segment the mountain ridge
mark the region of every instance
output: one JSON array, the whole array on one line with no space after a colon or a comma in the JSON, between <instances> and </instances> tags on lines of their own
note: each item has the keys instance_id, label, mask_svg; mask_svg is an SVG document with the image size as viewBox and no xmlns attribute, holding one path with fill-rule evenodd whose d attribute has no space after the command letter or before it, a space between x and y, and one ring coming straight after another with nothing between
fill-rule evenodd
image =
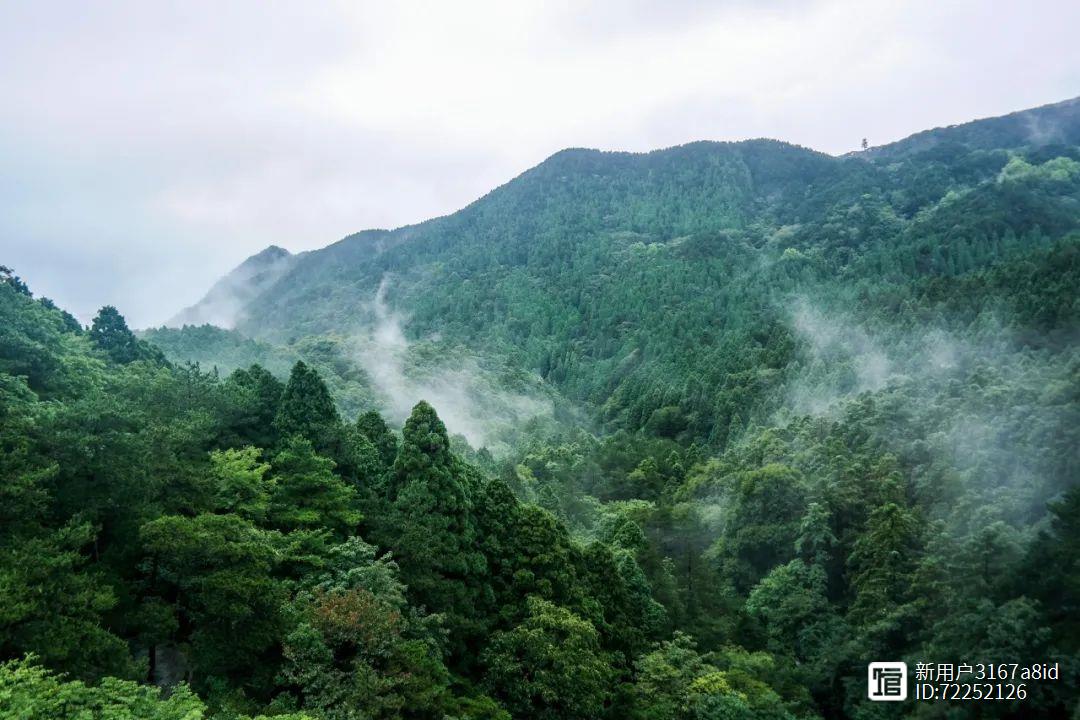
<instances>
[{"instance_id":1,"label":"mountain ridge","mask_svg":"<svg viewBox=\"0 0 1080 720\"><path fill-rule=\"evenodd\" d=\"M1039 122L1044 115L1080 106L1080 96L1057 102L995 116L920 131L895 141L865 150L833 155L782 140L762 137L733 141L699 140L645 151L605 150L585 147L568 147L555 152L537 164L454 212L393 228L370 228L351 233L336 241L311 252L326 250L343 243L361 240L373 235L383 236L401 232L449 217L465 210L521 178L569 159L580 160L599 158L635 158L666 155L697 147L746 147L758 144L771 144L809 153L824 158L842 159L864 157L895 157L902 154L923 151L941 144L954 136L965 137L971 129L990 126L1004 127L1012 138L1010 145L1019 145L1022 138L1031 137L1017 131L1015 124L1019 120ZM1069 126L1054 133L1052 138L1075 143L1080 137L1080 112L1071 118ZM279 248L271 245L247 259L225 275L230 275L264 254ZM175 324L178 314L167 325Z\"/></svg>"},{"instance_id":2,"label":"mountain ridge","mask_svg":"<svg viewBox=\"0 0 1080 720\"><path fill-rule=\"evenodd\" d=\"M1047 247L1080 228L1080 102L1067 102L912 136L886 150L836 157L780 141L697 142L646 153L565 149L452 214L392 230L363 230L321 249L295 256L279 275L248 293L233 324L242 334L281 346L309 336L367 337L380 321L374 302L378 291L408 342L437 338L444 346L497 357L541 377L615 427L641 428L663 408L677 408L690 435L720 442L781 390L785 370L805 345L792 319L797 298L810 297L823 312L847 310L870 313L922 292L928 280L958 278ZM716 394L733 377L764 365L775 372L747 397ZM1061 130L1035 137L1020 132L1032 116Z\"/></svg>"}]
</instances>

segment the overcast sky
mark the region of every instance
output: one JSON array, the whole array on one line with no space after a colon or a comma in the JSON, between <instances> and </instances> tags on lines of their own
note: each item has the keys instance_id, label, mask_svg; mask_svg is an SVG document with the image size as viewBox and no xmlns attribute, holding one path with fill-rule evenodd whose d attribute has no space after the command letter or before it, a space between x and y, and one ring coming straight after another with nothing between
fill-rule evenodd
<instances>
[{"instance_id":1,"label":"overcast sky","mask_svg":"<svg viewBox=\"0 0 1080 720\"><path fill-rule=\"evenodd\" d=\"M397 226L452 212L566 146L643 151L700 139L780 138L834 154L853 150L864 136L878 145L924 129L1062 100L1080 94L1080 4L1074 0L1011 2L916 0L833 2L512 1L480 2L98 2L0 1L0 263L12 266L32 287L87 320L101 304L116 304L136 328L158 323L197 299L218 276L270 243L295 251L320 247L362 228Z\"/></svg>"}]
</instances>

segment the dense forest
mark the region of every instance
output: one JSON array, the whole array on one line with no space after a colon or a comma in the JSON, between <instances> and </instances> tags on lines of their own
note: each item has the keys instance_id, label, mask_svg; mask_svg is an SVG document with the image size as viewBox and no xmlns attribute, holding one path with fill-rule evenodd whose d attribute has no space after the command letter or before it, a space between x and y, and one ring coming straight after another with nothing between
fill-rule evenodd
<instances>
[{"instance_id":1,"label":"dense forest","mask_svg":"<svg viewBox=\"0 0 1080 720\"><path fill-rule=\"evenodd\" d=\"M838 158L774 141L694 144L646 154L565 150L456 214L394 231L367 231L303 256L272 248L247 262L172 326L134 333L116 307L103 307L88 327L0 268L0 716L20 718L168 718L666 720L1080 716L1080 102L922 133L896 144ZM989 702L868 702L866 663L879 660L942 663L1058 663L1060 679L1029 683L1024 699Z\"/></svg>"}]
</instances>

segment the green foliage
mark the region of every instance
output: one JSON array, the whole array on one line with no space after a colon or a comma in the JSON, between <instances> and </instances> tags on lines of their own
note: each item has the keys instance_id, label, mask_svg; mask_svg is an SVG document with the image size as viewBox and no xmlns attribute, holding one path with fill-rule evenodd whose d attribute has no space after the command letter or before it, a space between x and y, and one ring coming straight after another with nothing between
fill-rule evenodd
<instances>
[{"instance_id":1,"label":"green foliage","mask_svg":"<svg viewBox=\"0 0 1080 720\"><path fill-rule=\"evenodd\" d=\"M375 409L359 415L356 422L356 428L378 451L380 460L384 467L388 468L394 464L398 453L398 439L389 428L380 414Z\"/></svg>"},{"instance_id":2,"label":"green foliage","mask_svg":"<svg viewBox=\"0 0 1080 720\"><path fill-rule=\"evenodd\" d=\"M123 364L141 360L149 360L164 363L164 356L157 348L137 338L128 327L125 320L114 306L104 306L94 318L89 333L89 337L96 347L102 351L114 362Z\"/></svg>"},{"instance_id":3,"label":"green foliage","mask_svg":"<svg viewBox=\"0 0 1080 720\"><path fill-rule=\"evenodd\" d=\"M445 613L459 640L476 626L473 612L479 591L479 582L485 571L485 558L475 550L476 535L468 477L450 451L445 427L429 404L420 401L416 406L405 425L402 444L393 468L393 479L389 488L391 530L384 543L394 551L403 569L403 577L417 603L435 612Z\"/></svg>"},{"instance_id":4,"label":"green foliage","mask_svg":"<svg viewBox=\"0 0 1080 720\"><path fill-rule=\"evenodd\" d=\"M608 684L611 672L608 661L601 652L598 633L590 623L566 609L537 598L529 598L527 618L514 629L496 634L483 658L486 668L485 683L494 696L502 701L514 718L546 720L601 717L608 698Z\"/></svg>"},{"instance_id":5,"label":"green foliage","mask_svg":"<svg viewBox=\"0 0 1080 720\"><path fill-rule=\"evenodd\" d=\"M225 385L225 391L230 394L228 407L233 410L229 419L227 441L233 441L239 444L247 443L259 447L272 447L279 439L274 427L274 422L285 387L266 369L256 364L246 369L238 369L229 376Z\"/></svg>"},{"instance_id":6,"label":"green foliage","mask_svg":"<svg viewBox=\"0 0 1080 720\"><path fill-rule=\"evenodd\" d=\"M0 663L0 714L22 720L54 720L58 718L76 718L83 720L210 720L205 704L185 685L175 686L167 695L157 688L114 678L105 678L100 685L92 686L79 681L67 681L27 659ZM275 714L276 720L314 720L310 715L296 714ZM263 715L252 720L268 720ZM237 715L235 720L245 720Z\"/></svg>"},{"instance_id":7,"label":"green foliage","mask_svg":"<svg viewBox=\"0 0 1080 720\"><path fill-rule=\"evenodd\" d=\"M316 454L310 442L295 435L273 456L274 488L270 497L269 515L271 524L285 531L324 528L343 536L354 530L361 517L356 508L355 490L333 472L334 462Z\"/></svg>"},{"instance_id":8,"label":"green foliage","mask_svg":"<svg viewBox=\"0 0 1080 720\"><path fill-rule=\"evenodd\" d=\"M270 468L269 464L259 462L260 450L254 447L211 452L211 471L215 494L215 506L218 510L235 513L250 520L258 522L265 519L276 484L272 479L265 477Z\"/></svg>"},{"instance_id":9,"label":"green foliage","mask_svg":"<svg viewBox=\"0 0 1080 720\"><path fill-rule=\"evenodd\" d=\"M257 528L237 515L202 514L194 517L164 516L146 524L141 531L142 542L150 564L150 581L154 591L177 615L182 633L177 642L190 642L195 668L205 683L214 677L236 681L260 691L265 668L253 667L255 659L265 664L284 628L282 610L286 587L270 574L279 560L274 534Z\"/></svg>"},{"instance_id":10,"label":"green foliage","mask_svg":"<svg viewBox=\"0 0 1080 720\"><path fill-rule=\"evenodd\" d=\"M283 436L299 435L321 449L328 447L334 442L335 429L339 422L337 410L325 384L317 374L302 361L297 361L293 368L283 394L274 422L275 430Z\"/></svg>"},{"instance_id":11,"label":"green foliage","mask_svg":"<svg viewBox=\"0 0 1080 720\"><path fill-rule=\"evenodd\" d=\"M294 600L294 609L301 621L284 640L285 663L280 680L298 688L302 706L325 718L437 718L449 700L448 677L435 634L428 620L408 609L395 563L376 558L375 548L354 538L330 550L325 574L307 586Z\"/></svg>"},{"instance_id":12,"label":"green foliage","mask_svg":"<svg viewBox=\"0 0 1080 720\"><path fill-rule=\"evenodd\" d=\"M116 605L115 594L90 567L78 550L93 540L93 529L86 525L69 525L49 534L39 534L4 543L0 552L0 650L6 658L32 652L51 666L81 677L92 677L103 671L125 677L132 676L135 669L122 640L102 626L104 615Z\"/></svg>"},{"instance_id":13,"label":"green foliage","mask_svg":"<svg viewBox=\"0 0 1080 720\"><path fill-rule=\"evenodd\" d=\"M159 689L114 678L106 678L100 686L89 686L79 681L66 681L29 661L16 660L0 665L0 713L8 717L30 720L53 720L57 718L81 718L107 720L200 720L206 717L204 704L185 686L179 686L167 697L163 697Z\"/></svg>"}]
</instances>

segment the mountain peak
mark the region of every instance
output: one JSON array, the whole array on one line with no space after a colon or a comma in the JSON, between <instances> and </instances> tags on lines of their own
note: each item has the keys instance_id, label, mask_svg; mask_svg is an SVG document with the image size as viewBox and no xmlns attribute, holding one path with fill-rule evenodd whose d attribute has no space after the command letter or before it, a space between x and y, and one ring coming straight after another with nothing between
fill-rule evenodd
<instances>
[{"instance_id":1,"label":"mountain peak","mask_svg":"<svg viewBox=\"0 0 1080 720\"><path fill-rule=\"evenodd\" d=\"M271 245L247 258L213 285L204 297L197 303L181 311L167 322L166 326L175 327L209 324L230 329L243 317L245 304L279 279L292 265L297 256L276 245Z\"/></svg>"}]
</instances>

